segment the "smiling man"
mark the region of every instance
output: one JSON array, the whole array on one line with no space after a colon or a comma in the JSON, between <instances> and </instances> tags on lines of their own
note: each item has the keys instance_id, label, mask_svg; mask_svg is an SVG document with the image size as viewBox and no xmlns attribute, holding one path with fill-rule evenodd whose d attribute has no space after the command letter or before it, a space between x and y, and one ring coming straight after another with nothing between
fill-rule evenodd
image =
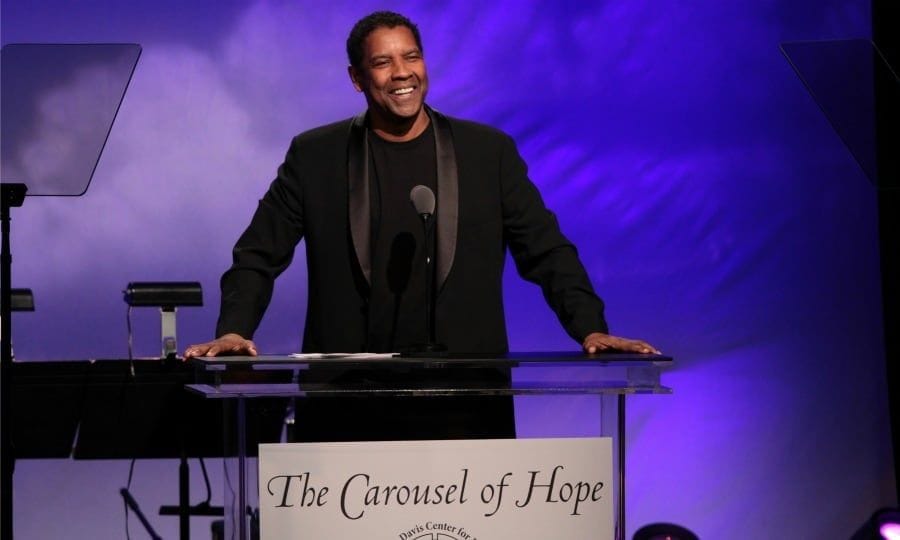
<instances>
[{"instance_id":1,"label":"smiling man","mask_svg":"<svg viewBox=\"0 0 900 540\"><path fill-rule=\"evenodd\" d=\"M419 29L403 15L378 11L358 21L346 41L352 85L365 96L368 108L357 117L310 130L295 137L278 173L233 252L233 265L221 278L222 300L216 340L188 347L184 357L236 354L257 355L252 337L269 302L275 278L289 265L296 245L305 238L309 285L303 352L396 352L431 341L425 326L427 283L433 281L435 299L433 316L436 341L454 353L501 354L508 350L502 295L502 277L506 251L510 249L521 276L538 284L566 331L589 353L607 349L647 353L658 352L646 342L608 336L603 303L596 295L573 245L561 234L555 217L544 205L511 138L494 128L444 116L425 104L429 84ZM293 440L356 440L514 436L512 398L495 396L464 398L345 399L309 398L297 401L298 415L304 417L303 430ZM436 193L434 239L427 243L420 218L410 202L410 189L423 184ZM474 369L441 372L441 377L473 377ZM485 371L476 375L505 383L509 374ZM433 279L425 280L425 258L435 261Z\"/></svg>"},{"instance_id":2,"label":"smiling man","mask_svg":"<svg viewBox=\"0 0 900 540\"><path fill-rule=\"evenodd\" d=\"M309 280L307 317L302 350L309 352L397 351L426 341L424 258L434 257L436 302L434 308L436 340L454 353L504 353L508 349L502 298L502 273L506 250L510 249L521 277L538 284L566 331L589 353L609 349L646 353L658 352L646 342L608 336L603 303L596 295L573 245L561 234L555 217L544 205L511 138L494 128L444 116L425 104L429 84L421 38L417 27L408 18L392 12L376 12L358 21L347 38L348 70L353 86L366 97L367 110L355 118L320 127L297 136L248 227L235 246L232 266L222 278L222 300L216 340L186 348L185 357L237 354L257 355L257 347L251 340L269 302L275 278L289 265L296 245L305 238ZM426 254L423 227L408 198L412 187L422 184L436 192L434 252Z\"/></svg>"},{"instance_id":3,"label":"smiling man","mask_svg":"<svg viewBox=\"0 0 900 540\"><path fill-rule=\"evenodd\" d=\"M430 123L424 107L424 100L429 85L418 30L413 26L406 26L401 23L394 26L377 26L364 36L360 35L372 26L365 24L356 26L348 44L348 53L351 63L348 69L354 87L365 95L368 106L370 128L383 139L396 142L412 140L421 135ZM385 15L384 21L398 23L400 19L392 19L390 15ZM363 47L358 46L361 36ZM380 21L373 17L372 23Z\"/></svg>"}]
</instances>

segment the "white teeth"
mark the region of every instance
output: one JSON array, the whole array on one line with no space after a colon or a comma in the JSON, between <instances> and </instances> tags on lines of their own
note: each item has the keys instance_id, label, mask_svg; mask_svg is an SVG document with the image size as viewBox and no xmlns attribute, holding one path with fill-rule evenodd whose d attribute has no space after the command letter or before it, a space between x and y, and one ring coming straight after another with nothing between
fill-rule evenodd
<instances>
[{"instance_id":1,"label":"white teeth","mask_svg":"<svg viewBox=\"0 0 900 540\"><path fill-rule=\"evenodd\" d=\"M402 95L410 93L414 90L410 87L408 88L404 88L391 91L392 94L398 95Z\"/></svg>"}]
</instances>

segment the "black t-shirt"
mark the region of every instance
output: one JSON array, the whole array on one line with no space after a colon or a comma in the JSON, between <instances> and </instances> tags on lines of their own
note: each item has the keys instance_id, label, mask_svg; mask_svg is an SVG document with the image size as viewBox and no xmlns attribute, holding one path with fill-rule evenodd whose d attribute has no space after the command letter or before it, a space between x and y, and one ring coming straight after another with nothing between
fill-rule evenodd
<instances>
[{"instance_id":1,"label":"black t-shirt","mask_svg":"<svg viewBox=\"0 0 900 540\"><path fill-rule=\"evenodd\" d=\"M378 352L392 352L427 341L425 310L425 234L421 220L410 202L410 190L417 185L424 185L436 192L436 156L433 130L429 128L416 138L406 142L391 142L383 139L373 132L369 131L370 163L375 174L370 175L372 197L373 265L371 294L369 306L370 328L368 350Z\"/></svg>"}]
</instances>

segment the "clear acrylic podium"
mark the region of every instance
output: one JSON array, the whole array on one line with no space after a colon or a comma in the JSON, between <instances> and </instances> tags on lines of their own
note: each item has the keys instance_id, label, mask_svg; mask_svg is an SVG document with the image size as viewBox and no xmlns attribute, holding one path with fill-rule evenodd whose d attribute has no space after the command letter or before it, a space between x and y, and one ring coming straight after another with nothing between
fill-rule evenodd
<instances>
[{"instance_id":1,"label":"clear acrylic podium","mask_svg":"<svg viewBox=\"0 0 900 540\"><path fill-rule=\"evenodd\" d=\"M468 396L600 395L599 434L613 439L614 495L616 522L615 539L625 539L625 397L630 394L666 394L672 391L660 383L661 371L672 363L672 357L640 354L588 354L563 352L558 353L511 353L502 357L454 356L425 358L372 356L368 357L329 355L319 358L298 358L290 356L226 357L195 359L199 379L208 382L188 385L187 390L209 399L222 400L225 413L225 539L246 540L251 539L250 508L258 489L248 481L248 457L257 453L247 445L265 441L249 435L254 422L248 416L248 406L259 399L285 398L285 402L313 397ZM474 374L487 368L511 374L506 382L478 378L440 377L449 370L457 374L468 369ZM330 370L349 370L373 373L372 377L355 377L350 381L317 376ZM399 383L391 381L393 372L404 374ZM609 533L598 532L598 538L607 538ZM303 418L288 419L302 424ZM423 375L410 377L410 373Z\"/></svg>"}]
</instances>

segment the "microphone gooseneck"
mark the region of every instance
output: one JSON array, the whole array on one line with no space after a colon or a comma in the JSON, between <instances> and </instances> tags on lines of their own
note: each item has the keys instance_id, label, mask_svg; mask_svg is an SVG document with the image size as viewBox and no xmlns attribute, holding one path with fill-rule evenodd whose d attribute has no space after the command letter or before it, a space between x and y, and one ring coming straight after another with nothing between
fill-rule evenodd
<instances>
[{"instance_id":1,"label":"microphone gooseneck","mask_svg":"<svg viewBox=\"0 0 900 540\"><path fill-rule=\"evenodd\" d=\"M431 233L433 228L433 217L435 210L436 201L434 193L429 187L422 185L415 185L410 192L410 200L416 212L422 220L425 240L424 244L425 250L425 318L426 343L413 349L409 354L414 355L432 355L446 351L446 347L436 343L436 336L434 320L435 291L434 287L433 254L433 237Z\"/></svg>"}]
</instances>

